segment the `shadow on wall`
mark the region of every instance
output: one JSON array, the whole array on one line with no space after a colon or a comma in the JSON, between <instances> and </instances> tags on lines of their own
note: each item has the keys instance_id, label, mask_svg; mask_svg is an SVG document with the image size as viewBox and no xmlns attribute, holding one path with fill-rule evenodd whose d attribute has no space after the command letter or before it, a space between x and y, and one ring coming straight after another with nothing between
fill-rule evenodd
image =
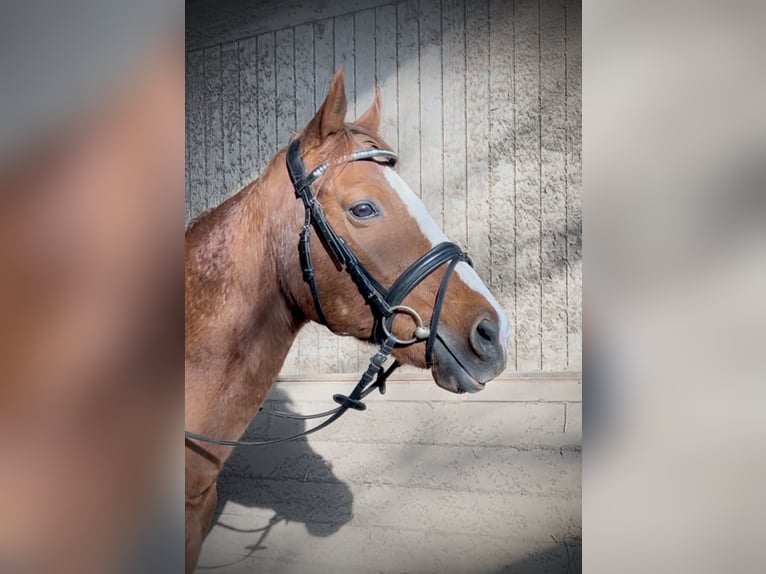
<instances>
[{"instance_id":1,"label":"shadow on wall","mask_svg":"<svg viewBox=\"0 0 766 574\"><path fill-rule=\"evenodd\" d=\"M265 548L264 543L274 526L282 522L303 523L311 535L321 537L332 536L353 517L353 497L349 486L335 477L330 463L313 451L305 438L275 445L236 448L222 470L218 482L218 503L213 526L241 533L252 533L252 543L243 548L244 559ZM242 440L266 440L299 433L317 422L269 417L263 412L254 418L244 435ZM230 503L246 507L264 509L272 513L270 517L256 518L257 514L250 514L254 523L233 525L235 514L244 514L226 506ZM263 411L272 409L292 413L289 398L276 386L263 404ZM231 564L198 567L202 569L222 568Z\"/></svg>"}]
</instances>

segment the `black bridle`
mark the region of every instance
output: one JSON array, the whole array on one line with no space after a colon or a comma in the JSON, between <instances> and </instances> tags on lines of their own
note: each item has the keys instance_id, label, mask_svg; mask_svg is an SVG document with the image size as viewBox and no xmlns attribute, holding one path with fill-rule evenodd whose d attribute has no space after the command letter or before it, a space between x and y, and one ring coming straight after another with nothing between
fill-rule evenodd
<instances>
[{"instance_id":1,"label":"black bridle","mask_svg":"<svg viewBox=\"0 0 766 574\"><path fill-rule=\"evenodd\" d=\"M305 213L304 223L300 233L299 252L304 282L308 284L319 321L336 334L345 335L332 329L322 306L315 278L310 242L312 227L338 270L348 273L372 312L374 323L369 340L380 347L370 361L369 365L350 395L335 394L332 398L340 405L333 409L312 415L301 415L276 411L263 411L272 416L302 420L328 417L322 423L298 434L266 441L234 441L215 439L185 431L186 438L227 446L253 446L280 443L311 434L329 425L350 409L362 411L366 409L363 399L376 389L384 395L388 378L401 364L395 360L387 370L384 366L394 349L424 341L426 365L431 367L439 320L449 279L458 263L464 261L471 264L470 258L454 243L444 242L435 246L407 267L388 289L382 286L359 260L343 239L334 231L312 189L312 184L331 168L357 161L376 161L377 157L385 160L384 165L395 166L397 156L392 151L374 148L358 150L334 162L325 161L307 173L300 151L300 139L294 139L289 145L286 158L287 168L297 198L303 202ZM443 265L447 266L435 299L430 325L426 326L417 311L402 304L403 300L423 281ZM416 326L411 338L401 339L392 333L392 324L397 314L404 314L412 318Z\"/></svg>"}]
</instances>

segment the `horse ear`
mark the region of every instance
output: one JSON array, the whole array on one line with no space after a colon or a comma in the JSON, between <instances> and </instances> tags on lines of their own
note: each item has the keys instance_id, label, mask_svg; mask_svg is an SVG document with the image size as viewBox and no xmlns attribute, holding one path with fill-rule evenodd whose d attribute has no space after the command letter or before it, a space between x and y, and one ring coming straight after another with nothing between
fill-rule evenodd
<instances>
[{"instance_id":1,"label":"horse ear","mask_svg":"<svg viewBox=\"0 0 766 574\"><path fill-rule=\"evenodd\" d=\"M344 83L344 73L342 67L339 67L332 78L327 96L315 115L304 130L304 135L310 138L315 138L320 142L324 141L328 136L341 130L344 125L347 108L347 102Z\"/></svg>"},{"instance_id":2,"label":"horse ear","mask_svg":"<svg viewBox=\"0 0 766 574\"><path fill-rule=\"evenodd\" d=\"M381 95L381 91L379 87L376 87L375 93L375 97L373 102L366 112L356 120L356 123L367 128L373 132L378 132L380 125Z\"/></svg>"}]
</instances>

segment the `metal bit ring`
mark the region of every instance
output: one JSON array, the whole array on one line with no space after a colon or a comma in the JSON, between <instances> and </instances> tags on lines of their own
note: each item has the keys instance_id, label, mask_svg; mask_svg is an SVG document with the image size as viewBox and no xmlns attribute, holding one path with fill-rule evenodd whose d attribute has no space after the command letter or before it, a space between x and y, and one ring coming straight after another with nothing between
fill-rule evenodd
<instances>
[{"instance_id":1,"label":"metal bit ring","mask_svg":"<svg viewBox=\"0 0 766 574\"><path fill-rule=\"evenodd\" d=\"M401 305L391 307L392 315L386 320L382 321L382 328L387 338L393 338L396 344L406 346L428 338L430 331L424 324L422 319L416 311L410 307ZM398 313L402 313L411 317L416 324L416 328L414 332L414 336L410 339L400 339L390 331L388 324L389 320L393 323L394 316Z\"/></svg>"}]
</instances>

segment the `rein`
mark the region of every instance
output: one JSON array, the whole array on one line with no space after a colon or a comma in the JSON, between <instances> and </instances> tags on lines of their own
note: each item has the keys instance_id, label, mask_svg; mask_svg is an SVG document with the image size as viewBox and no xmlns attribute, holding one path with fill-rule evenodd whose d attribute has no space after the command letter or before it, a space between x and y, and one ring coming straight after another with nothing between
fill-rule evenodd
<instances>
[{"instance_id":1,"label":"rein","mask_svg":"<svg viewBox=\"0 0 766 574\"><path fill-rule=\"evenodd\" d=\"M425 354L427 368L431 366L438 325L449 279L458 263L464 261L471 264L470 258L454 243L442 242L425 253L404 270L388 289L382 286L359 260L343 239L334 231L312 189L313 183L331 168L356 161L373 161L377 158L384 158L389 166L394 166L398 158L394 152L375 148L359 150L332 162L326 160L308 173L300 155L300 139L294 139L289 145L286 158L287 168L296 196L304 204L305 216L298 246L303 279L309 286L319 321L335 334L346 335L332 329L323 310L315 277L311 253L310 238L313 229L338 270L348 273L373 314L374 322L370 340L380 348L371 358L367 369L349 395L335 394L332 399L340 406L314 415L301 415L277 411L261 411L271 416L301 420L327 418L323 422L303 432L276 439L261 441L240 441L216 439L185 431L186 438L226 446L258 446L285 442L309 435L326 427L350 409L361 411L366 409L363 399L375 390L385 395L387 378L401 365L396 359L387 370L383 367L395 348L426 341ZM430 326L426 326L417 311L401 303L422 281L443 266L447 266L435 299ZM397 314L404 314L412 318L416 326L411 338L401 339L392 333L392 324Z\"/></svg>"}]
</instances>

